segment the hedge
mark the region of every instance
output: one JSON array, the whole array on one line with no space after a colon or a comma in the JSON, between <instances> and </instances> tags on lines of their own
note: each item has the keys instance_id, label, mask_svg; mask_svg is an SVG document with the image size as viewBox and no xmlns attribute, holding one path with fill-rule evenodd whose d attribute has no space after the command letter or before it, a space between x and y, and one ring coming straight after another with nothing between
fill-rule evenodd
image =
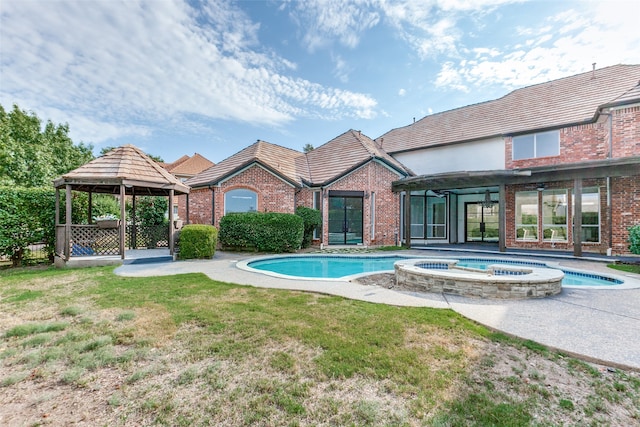
<instances>
[{"instance_id":1,"label":"hedge","mask_svg":"<svg viewBox=\"0 0 640 427\"><path fill-rule=\"evenodd\" d=\"M214 255L218 237L218 231L213 225L206 225L190 224L184 226L180 232L179 243L179 259L195 259L212 258Z\"/></svg>"},{"instance_id":2,"label":"hedge","mask_svg":"<svg viewBox=\"0 0 640 427\"><path fill-rule=\"evenodd\" d=\"M302 246L303 248L307 248L311 245L313 238L313 233L316 228L322 225L322 216L320 211L316 209L309 208L304 206L299 206L296 210L296 215L300 216L303 220L304 224L304 232Z\"/></svg>"},{"instance_id":3,"label":"hedge","mask_svg":"<svg viewBox=\"0 0 640 427\"><path fill-rule=\"evenodd\" d=\"M632 254L640 254L640 225L636 225L629 228L629 241L630 243L629 248Z\"/></svg>"},{"instance_id":4,"label":"hedge","mask_svg":"<svg viewBox=\"0 0 640 427\"><path fill-rule=\"evenodd\" d=\"M0 254L10 258L14 267L22 264L27 253L29 244L45 243L45 250L51 260L55 250L55 191L50 188L34 188L0 187Z\"/></svg>"},{"instance_id":5,"label":"hedge","mask_svg":"<svg viewBox=\"0 0 640 427\"><path fill-rule=\"evenodd\" d=\"M303 240L304 224L302 217L293 214L277 213L266 213L251 212L247 213L234 213L225 215L220 221L220 243L226 249L235 250L269 252L275 253L286 252L294 252L300 248Z\"/></svg>"}]
</instances>

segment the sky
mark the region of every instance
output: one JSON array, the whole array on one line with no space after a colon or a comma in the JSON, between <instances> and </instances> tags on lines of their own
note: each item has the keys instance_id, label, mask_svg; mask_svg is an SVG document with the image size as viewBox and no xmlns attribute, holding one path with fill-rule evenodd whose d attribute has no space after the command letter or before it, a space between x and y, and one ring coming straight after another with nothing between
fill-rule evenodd
<instances>
[{"instance_id":1,"label":"sky","mask_svg":"<svg viewBox=\"0 0 640 427\"><path fill-rule=\"evenodd\" d=\"M306 144L317 147L353 128L374 139L394 128L405 126L427 115L501 97L514 89L564 77L611 65L640 63L640 1L442 0L315 0L285 1L161 0L0 0L0 103L7 111L15 104L45 120L68 124L72 141L93 145L96 156L105 147L132 144L169 162L198 153L217 163L260 139L301 151Z\"/></svg>"}]
</instances>

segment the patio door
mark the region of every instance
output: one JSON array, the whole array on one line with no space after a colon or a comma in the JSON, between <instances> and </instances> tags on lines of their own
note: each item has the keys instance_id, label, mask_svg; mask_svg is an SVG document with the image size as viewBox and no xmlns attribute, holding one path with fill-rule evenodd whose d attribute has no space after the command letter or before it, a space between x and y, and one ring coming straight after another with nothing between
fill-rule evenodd
<instances>
[{"instance_id":1,"label":"patio door","mask_svg":"<svg viewBox=\"0 0 640 427\"><path fill-rule=\"evenodd\" d=\"M490 207L485 207L483 203L473 202L465 203L465 242L498 242L499 234L499 206L496 202Z\"/></svg>"},{"instance_id":2,"label":"patio door","mask_svg":"<svg viewBox=\"0 0 640 427\"><path fill-rule=\"evenodd\" d=\"M363 243L363 197L361 192L329 192L329 245L354 245Z\"/></svg>"}]
</instances>

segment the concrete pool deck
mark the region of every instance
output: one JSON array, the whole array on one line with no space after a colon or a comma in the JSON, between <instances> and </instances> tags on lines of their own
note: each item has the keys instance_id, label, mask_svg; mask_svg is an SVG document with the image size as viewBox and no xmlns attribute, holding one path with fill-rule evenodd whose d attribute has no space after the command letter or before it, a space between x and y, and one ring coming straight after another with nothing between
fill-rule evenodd
<instances>
[{"instance_id":1,"label":"concrete pool deck","mask_svg":"<svg viewBox=\"0 0 640 427\"><path fill-rule=\"evenodd\" d=\"M203 273L214 280L258 287L314 292L345 297L356 300L402 306L449 308L468 318L493 329L525 339L529 339L549 347L596 362L615 367L623 367L640 370L640 288L630 289L608 289L564 288L560 294L540 299L522 300L505 300L483 299L432 293L407 292L344 281L304 280L279 278L236 268L236 262L256 255L221 252L216 252L212 260L164 261L148 263L127 263L114 269L116 274L124 276L157 276L190 273ZM563 257L552 260L565 267L622 276L632 281L640 281L640 275L628 274L606 268L606 262ZM469 253L411 250L401 252L402 255L415 255L429 257L465 257L474 256ZM548 257L508 254L509 258L517 257L532 260L550 261ZM492 253L491 258L500 257Z\"/></svg>"}]
</instances>

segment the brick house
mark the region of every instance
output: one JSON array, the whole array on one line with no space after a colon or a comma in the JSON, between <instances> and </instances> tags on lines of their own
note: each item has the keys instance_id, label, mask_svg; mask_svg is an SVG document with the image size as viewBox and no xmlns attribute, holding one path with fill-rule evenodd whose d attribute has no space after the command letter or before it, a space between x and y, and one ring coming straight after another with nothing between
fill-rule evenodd
<instances>
[{"instance_id":1,"label":"brick house","mask_svg":"<svg viewBox=\"0 0 640 427\"><path fill-rule=\"evenodd\" d=\"M427 116L411 125L389 131L375 141L398 161L419 175L393 182L393 189L401 195L403 240L410 244L485 242L498 243L500 248L532 248L568 250L579 256L584 251L613 254L628 253L628 228L640 222L640 65L617 65L516 90L499 99Z\"/></svg>"},{"instance_id":2,"label":"brick house","mask_svg":"<svg viewBox=\"0 0 640 427\"><path fill-rule=\"evenodd\" d=\"M191 222L217 225L226 212L247 210L292 212L300 205L321 209L324 227L316 237L319 244L410 245L485 243L500 247L569 250L579 257L583 251L612 254L628 253L628 228L640 222L640 65L617 65L515 90L501 98L427 116L405 127L396 128L373 140L352 129L307 154L259 141L185 182L193 188L179 214Z\"/></svg>"},{"instance_id":3,"label":"brick house","mask_svg":"<svg viewBox=\"0 0 640 427\"><path fill-rule=\"evenodd\" d=\"M201 172L215 165L216 164L198 153L196 153L192 156L184 155L177 160L171 163L159 163L163 168L180 180L180 182L184 182ZM172 208L174 217L179 218L180 206L181 204L184 210L186 196L176 196L174 200Z\"/></svg>"},{"instance_id":4,"label":"brick house","mask_svg":"<svg viewBox=\"0 0 640 427\"><path fill-rule=\"evenodd\" d=\"M219 225L220 218L230 212L255 211L294 213L297 206L306 206L318 209L322 212L324 225L315 237L318 244L340 245L344 244L367 245L393 245L397 243L399 228L399 195L392 191L390 183L410 174L405 168L377 146L373 140L357 131L350 130L308 153L301 152L259 140L255 143L190 179L185 182L192 188L183 209L179 214L194 223Z\"/></svg>"}]
</instances>

